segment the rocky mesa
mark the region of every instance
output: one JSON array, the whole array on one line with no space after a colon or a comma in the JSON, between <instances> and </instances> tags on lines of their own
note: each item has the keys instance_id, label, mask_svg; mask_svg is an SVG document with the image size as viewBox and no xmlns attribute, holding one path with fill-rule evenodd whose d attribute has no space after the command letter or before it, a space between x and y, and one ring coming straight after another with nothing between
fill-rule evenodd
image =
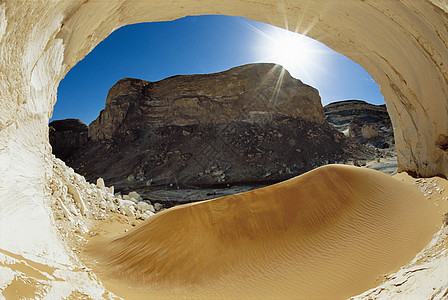
<instances>
[{"instance_id":1,"label":"rocky mesa","mask_svg":"<svg viewBox=\"0 0 448 300\"><path fill-rule=\"evenodd\" d=\"M120 80L109 90L105 108L88 127L89 141L67 158L66 162L91 181L102 176L108 185L114 185L117 190L125 192L135 190L143 194L149 190L164 188L172 189L220 186L266 184L284 180L329 163L373 157L373 152L342 134L326 122L318 91L294 78L281 66L270 64L250 64L214 74L177 76L154 82L128 78ZM59 157L58 148L54 148L54 153Z\"/></svg>"},{"instance_id":2,"label":"rocky mesa","mask_svg":"<svg viewBox=\"0 0 448 300\"><path fill-rule=\"evenodd\" d=\"M359 100L345 100L328 104L324 108L326 120L340 131L365 145L370 145L378 149L389 150L393 152L395 147L393 128L390 118L385 105L375 105Z\"/></svg>"},{"instance_id":3,"label":"rocky mesa","mask_svg":"<svg viewBox=\"0 0 448 300\"><path fill-rule=\"evenodd\" d=\"M106 101L105 109L101 111L99 117L89 125L89 136L94 140L103 140L112 139L129 131L139 131L143 128L172 125L183 126L198 124L225 124L235 121L267 121L274 115L278 115L303 119L307 121L320 122L324 120L323 110L318 93L315 89L290 76L288 72L280 66L271 64L252 64L234 68L224 72L209 74L174 76L158 82L150 82L138 79L125 78L119 81L109 90Z\"/></svg>"}]
</instances>

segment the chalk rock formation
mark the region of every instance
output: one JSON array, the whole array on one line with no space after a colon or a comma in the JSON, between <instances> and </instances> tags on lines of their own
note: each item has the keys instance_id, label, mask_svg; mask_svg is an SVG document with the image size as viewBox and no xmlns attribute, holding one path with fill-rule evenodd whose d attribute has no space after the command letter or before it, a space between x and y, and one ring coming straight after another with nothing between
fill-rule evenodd
<instances>
[{"instance_id":1,"label":"chalk rock formation","mask_svg":"<svg viewBox=\"0 0 448 300\"><path fill-rule=\"evenodd\" d=\"M151 82L135 79L124 79L117 82L109 91L105 108L97 119L89 125L90 142L73 155L66 157L66 161L79 172L91 180L101 177L121 191L136 190L143 192L159 187L174 188L190 186L231 185L240 184L269 183L287 179L328 163L359 159L374 158L373 153L361 145L345 137L324 121L324 113L317 90L292 77L281 66L270 64L253 64L235 68L221 73L189 76L177 76L157 82ZM64 150L64 153L76 151Z\"/></svg>"},{"instance_id":2,"label":"chalk rock formation","mask_svg":"<svg viewBox=\"0 0 448 300\"><path fill-rule=\"evenodd\" d=\"M237 15L283 27L287 26L318 40L364 67L381 87L395 131L399 171L407 170L423 176L448 175L448 101L448 57L447 53L448 37L448 8L443 0L363 1L346 1L330 2L325 0L305 1L267 2L234 0L224 1L211 0L178 2L170 0L160 3L152 1L75 1L63 0L55 2L6 0L0 2L0 152L0 249L42 263L71 265L69 259L73 252L65 247L63 240L54 228L54 221L49 214L48 204L50 197L42 188L51 178L53 164L48 139L48 123L56 97L58 84L69 70L98 44L119 27L133 23L171 20L188 15L214 14ZM440 299L446 296L446 262L434 257L440 267L425 266L427 271L413 277L424 285L425 289L416 288L415 280L400 281L388 296L376 293L374 297L389 299L397 296ZM71 294L51 289L53 298L67 297ZM424 276L431 271L431 283L425 284ZM2 268L2 274L7 274L12 282L14 274ZM88 280L80 286L89 288Z\"/></svg>"},{"instance_id":3,"label":"chalk rock formation","mask_svg":"<svg viewBox=\"0 0 448 300\"><path fill-rule=\"evenodd\" d=\"M103 219L107 218L109 213L117 213L125 215L127 211L139 211L140 213L136 212L131 216L139 219L145 219L148 217L143 213L154 213L155 211L149 201L137 196L136 192L131 192L127 195L128 199L133 199L136 201L131 201L123 200L123 196L113 194L113 188L104 187L104 181L100 178L96 185L87 182L84 177L74 172L72 168L66 166L64 162L56 158L53 158L54 164L54 175L48 187L52 194L52 203L61 209L61 211L66 220L71 221L76 226L82 226L85 228L77 228L82 232L87 233L87 224L81 225L87 221L83 217L98 219ZM63 220L62 216L57 216L56 219ZM58 208L53 208L54 211L59 212ZM72 220L78 217L74 223Z\"/></svg>"},{"instance_id":4,"label":"chalk rock formation","mask_svg":"<svg viewBox=\"0 0 448 300\"><path fill-rule=\"evenodd\" d=\"M134 203L123 203L120 197L116 197L110 193L110 189L104 186L99 187L86 181L83 177L75 173L73 169L66 166L64 162L52 156L51 161L52 168L47 181L42 187L48 198L47 204L54 224L54 231L57 232L63 242L69 256L65 264L42 260L36 263L29 259L27 255L17 255L5 250L0 252L0 292L7 298L32 298L36 295L47 295L51 298L67 297L80 294L93 299L114 298L113 294L107 291L86 266L82 264L74 254L70 254L71 250L76 253L86 244L86 237L93 228L94 221L99 220L110 219L118 214L125 215L128 211L133 211L132 218L144 220L154 215L154 209L145 201ZM26 224L26 219L30 216L25 216L22 224ZM21 206L22 210L26 211L26 207Z\"/></svg>"},{"instance_id":5,"label":"chalk rock formation","mask_svg":"<svg viewBox=\"0 0 448 300\"><path fill-rule=\"evenodd\" d=\"M324 107L326 120L340 131L353 138L364 145L368 144L380 149L390 148L394 149L394 137L392 124L385 105L374 105L358 100L346 100L330 103Z\"/></svg>"}]
</instances>

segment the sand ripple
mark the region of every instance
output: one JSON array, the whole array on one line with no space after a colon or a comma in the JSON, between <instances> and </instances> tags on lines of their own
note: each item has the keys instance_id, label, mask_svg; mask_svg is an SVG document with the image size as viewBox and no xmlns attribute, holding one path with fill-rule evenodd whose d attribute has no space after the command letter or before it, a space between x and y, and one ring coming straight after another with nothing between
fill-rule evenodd
<instances>
[{"instance_id":1,"label":"sand ripple","mask_svg":"<svg viewBox=\"0 0 448 300\"><path fill-rule=\"evenodd\" d=\"M303 175L272 186L244 193L198 203L176 207L158 214L133 230L115 239L93 242L90 248L91 253L99 259L103 275L132 287L136 297L150 294L157 297L180 298L327 299L341 299L363 292L379 283L378 278L409 262L425 245L431 238L440 219L432 206L416 188L376 171L340 165L331 165L316 169ZM116 293L128 293L122 289Z\"/></svg>"}]
</instances>

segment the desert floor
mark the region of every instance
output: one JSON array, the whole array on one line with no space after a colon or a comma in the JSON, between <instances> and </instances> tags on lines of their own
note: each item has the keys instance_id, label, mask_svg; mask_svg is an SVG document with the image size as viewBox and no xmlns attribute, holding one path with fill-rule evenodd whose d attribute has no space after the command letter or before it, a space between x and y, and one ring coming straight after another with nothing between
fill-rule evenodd
<instances>
[{"instance_id":1,"label":"desert floor","mask_svg":"<svg viewBox=\"0 0 448 300\"><path fill-rule=\"evenodd\" d=\"M389 275L410 262L431 240L442 224L443 214L448 208L448 181L439 177L425 179L413 178L404 173L391 176L366 168L338 165L321 167L300 176L271 186L243 193L171 208L155 215L144 222L138 222L119 215L97 223L94 231L84 236L89 243L76 245L85 264L97 274L108 290L125 299L172 298L204 299L219 298L258 299L262 298L303 299L342 299L359 294L386 281Z\"/></svg>"}]
</instances>

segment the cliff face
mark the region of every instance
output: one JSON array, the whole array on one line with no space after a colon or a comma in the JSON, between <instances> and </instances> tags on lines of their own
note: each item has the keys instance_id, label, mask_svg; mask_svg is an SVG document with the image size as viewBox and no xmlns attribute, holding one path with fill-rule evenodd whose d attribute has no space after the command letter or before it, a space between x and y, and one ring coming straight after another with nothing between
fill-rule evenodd
<instances>
[{"instance_id":1,"label":"cliff face","mask_svg":"<svg viewBox=\"0 0 448 300\"><path fill-rule=\"evenodd\" d=\"M143 193L149 189L218 186L245 184L270 183L290 178L324 164L374 156L370 151L346 137L327 123L317 90L292 77L280 66L269 64L253 64L239 67L215 74L172 77L158 82L151 82L135 79L122 79L109 90L105 108L97 119L89 125L89 142L77 153L66 158L66 162L91 181L102 176L109 185L113 185L119 190L136 190Z\"/></svg>"},{"instance_id":2,"label":"cliff face","mask_svg":"<svg viewBox=\"0 0 448 300\"><path fill-rule=\"evenodd\" d=\"M274 115L294 117L313 122L320 122L324 120L323 110L317 90L290 76L288 72L280 66L271 64L253 64L234 68L227 71L213 74L180 76L176 76L157 82L150 82L142 80L126 78L117 82L110 90L107 97L105 108L96 120L89 125L89 136L94 140L101 140L110 139L129 130L139 129L152 126L176 125L181 126L196 124L224 124L234 121L267 121Z\"/></svg>"},{"instance_id":3,"label":"cliff face","mask_svg":"<svg viewBox=\"0 0 448 300\"><path fill-rule=\"evenodd\" d=\"M76 156L77 153L81 152L81 148L87 143L88 139L88 126L80 120L76 119L67 119L63 120L58 120L52 121L49 125L49 139L53 149L53 152L58 154L58 158L65 160L70 157Z\"/></svg>"},{"instance_id":4,"label":"cliff face","mask_svg":"<svg viewBox=\"0 0 448 300\"><path fill-rule=\"evenodd\" d=\"M393 128L390 118L385 105L374 105L358 100L346 100L328 104L324 108L326 120L334 126L340 131L365 145L371 145L379 149L387 149L394 150L395 146Z\"/></svg>"}]
</instances>

